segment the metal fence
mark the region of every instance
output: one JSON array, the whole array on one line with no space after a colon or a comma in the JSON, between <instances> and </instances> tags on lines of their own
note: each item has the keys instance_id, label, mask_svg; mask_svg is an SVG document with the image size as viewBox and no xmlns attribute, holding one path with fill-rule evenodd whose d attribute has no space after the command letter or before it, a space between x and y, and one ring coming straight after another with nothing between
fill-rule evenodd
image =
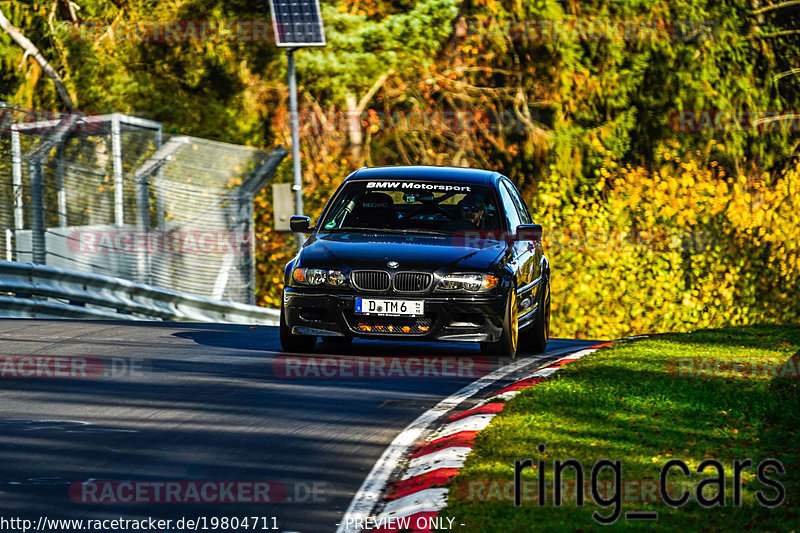
<instances>
[{"instance_id":1,"label":"metal fence","mask_svg":"<svg viewBox=\"0 0 800 533\"><path fill-rule=\"evenodd\" d=\"M0 259L28 262L106 275L213 299L254 304L255 286L253 198L269 180L287 152L281 147L269 153L253 148L190 137L163 135L160 123L119 114L89 116L66 114L47 120L14 123L0 134Z\"/></svg>"},{"instance_id":2,"label":"metal fence","mask_svg":"<svg viewBox=\"0 0 800 533\"><path fill-rule=\"evenodd\" d=\"M159 288L113 277L61 269L50 266L0 260L0 317L52 318L100 318L120 320L168 320L278 325L280 311L241 303L215 300Z\"/></svg>"}]
</instances>

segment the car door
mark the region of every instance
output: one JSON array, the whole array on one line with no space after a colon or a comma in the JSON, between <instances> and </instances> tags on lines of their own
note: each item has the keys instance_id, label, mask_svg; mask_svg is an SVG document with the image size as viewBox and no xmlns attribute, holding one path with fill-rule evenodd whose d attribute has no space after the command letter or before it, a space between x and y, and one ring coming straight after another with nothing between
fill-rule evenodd
<instances>
[{"instance_id":1,"label":"car door","mask_svg":"<svg viewBox=\"0 0 800 533\"><path fill-rule=\"evenodd\" d=\"M534 241L525 241L528 248L534 256L531 262L530 279L533 283L540 279L541 272L541 268L544 255L541 239ZM524 224L531 224L533 221L529 211L519 191L513 183L509 181L506 183L510 190L511 197L515 204L520 218Z\"/></svg>"},{"instance_id":2,"label":"car door","mask_svg":"<svg viewBox=\"0 0 800 533\"><path fill-rule=\"evenodd\" d=\"M527 242L513 240L510 245L512 256L509 263L515 272L517 283L517 298L519 315L521 325L529 319L528 314L532 311L531 284L531 263L533 256ZM502 205L508 223L509 231L515 234L519 225L523 223L520 213L514 200L508 180L504 179L499 182L499 191Z\"/></svg>"}]
</instances>

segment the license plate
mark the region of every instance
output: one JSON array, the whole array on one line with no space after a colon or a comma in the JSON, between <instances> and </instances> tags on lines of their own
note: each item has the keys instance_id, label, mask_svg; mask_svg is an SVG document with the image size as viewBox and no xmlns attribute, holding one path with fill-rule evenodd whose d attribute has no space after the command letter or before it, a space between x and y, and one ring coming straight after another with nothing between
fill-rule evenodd
<instances>
[{"instance_id":1,"label":"license plate","mask_svg":"<svg viewBox=\"0 0 800 533\"><path fill-rule=\"evenodd\" d=\"M360 298L356 298L355 305L355 313L365 315L392 316L397 316L414 317L424 314L424 301L420 300L403 300Z\"/></svg>"}]
</instances>

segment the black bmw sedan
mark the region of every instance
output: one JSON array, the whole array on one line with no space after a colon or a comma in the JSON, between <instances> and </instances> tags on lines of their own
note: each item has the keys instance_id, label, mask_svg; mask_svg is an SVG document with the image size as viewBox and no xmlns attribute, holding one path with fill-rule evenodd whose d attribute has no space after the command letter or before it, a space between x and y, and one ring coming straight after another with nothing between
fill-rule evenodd
<instances>
[{"instance_id":1,"label":"black bmw sedan","mask_svg":"<svg viewBox=\"0 0 800 533\"><path fill-rule=\"evenodd\" d=\"M355 337L392 340L479 342L484 353L514 358L519 349L536 353L543 351L548 341L550 309L549 264L541 245L542 226L532 223L531 216L515 185L506 177L491 171L450 167L402 166L360 169L346 178L328 203L314 228L307 217L291 217L291 227L294 232L311 234L297 255L286 265L280 324L280 340L285 351L311 352L319 336L330 342L348 343Z\"/></svg>"}]
</instances>

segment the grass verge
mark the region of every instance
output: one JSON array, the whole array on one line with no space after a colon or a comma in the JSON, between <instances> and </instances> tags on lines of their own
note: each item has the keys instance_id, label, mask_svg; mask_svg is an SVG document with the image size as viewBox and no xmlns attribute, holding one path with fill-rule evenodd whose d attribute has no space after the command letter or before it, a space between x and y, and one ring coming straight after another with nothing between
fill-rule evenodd
<instances>
[{"instance_id":1,"label":"grass verge","mask_svg":"<svg viewBox=\"0 0 800 533\"><path fill-rule=\"evenodd\" d=\"M441 513L470 532L563 531L607 531L657 528L661 531L800 531L800 378L800 326L753 326L664 335L615 345L592 354L564 368L545 381L515 397L479 436L469 460L450 485L449 504ZM577 505L576 477L574 468L565 468L562 506L554 506L553 473L555 460L576 459L584 469L584 505ZM538 471L536 466L521 471L521 506L514 506L514 462L529 458L545 461L546 499L541 507L538 501ZM784 503L771 509L759 503L756 494L775 500L779 491L758 479L756 465L769 458L777 459L787 471L782 475L770 469L765 475L785 487ZM669 495L676 499L686 490L691 497L682 507L668 507L659 489L660 471L672 459L682 460L692 472L686 478L675 468L667 478ZM615 485L610 467L597 476L598 499L591 498L592 468L602 458L621 462L621 485ZM754 465L741 471L741 505L734 505L734 461L750 458ZM724 505L702 506L697 499L720 497L719 483L700 481L724 475ZM657 511L657 521L627 521L625 512ZM612 526L601 525L592 515L610 516L619 507L620 516ZM702 474L695 471L707 459L718 459L725 472L709 467ZM539 443L547 447L542 454L537 449Z\"/></svg>"}]
</instances>

